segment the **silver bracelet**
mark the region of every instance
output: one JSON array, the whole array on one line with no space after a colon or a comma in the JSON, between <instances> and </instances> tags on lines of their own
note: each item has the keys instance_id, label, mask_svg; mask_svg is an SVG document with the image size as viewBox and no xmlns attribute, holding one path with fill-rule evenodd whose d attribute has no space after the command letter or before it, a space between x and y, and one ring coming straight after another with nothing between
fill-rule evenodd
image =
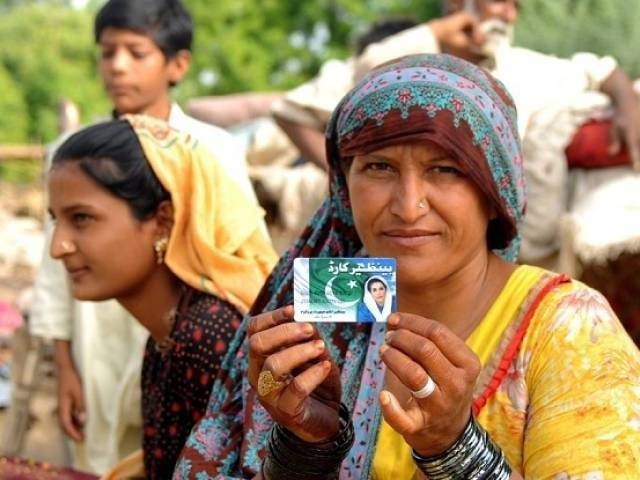
<instances>
[{"instance_id":1,"label":"silver bracelet","mask_svg":"<svg viewBox=\"0 0 640 480\"><path fill-rule=\"evenodd\" d=\"M471 417L459 439L443 453L433 457L423 457L412 449L412 456L419 469L431 480L506 480L510 479L511 469L502 452L489 437L487 432L478 425L472 414Z\"/></svg>"}]
</instances>

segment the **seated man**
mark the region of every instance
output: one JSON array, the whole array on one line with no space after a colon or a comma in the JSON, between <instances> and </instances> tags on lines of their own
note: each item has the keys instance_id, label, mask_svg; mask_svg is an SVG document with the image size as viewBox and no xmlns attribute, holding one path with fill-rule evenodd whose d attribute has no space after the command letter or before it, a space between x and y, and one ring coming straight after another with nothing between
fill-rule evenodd
<instances>
[{"instance_id":1,"label":"seated man","mask_svg":"<svg viewBox=\"0 0 640 480\"><path fill-rule=\"evenodd\" d=\"M542 205L549 205L548 184L559 177L547 169L561 170L565 164L564 158L547 156L540 148L540 142L530 140L529 126L548 108L561 105L569 108L576 99L588 92L601 93L613 108L612 136L615 149L625 143L635 164L640 166L640 108L629 79L618 67L614 59L586 53L577 54L570 59L563 59L512 46L513 29L518 17L518 2L514 0L443 0L446 16L405 30L368 46L354 62L351 80L341 76L337 84L332 76L322 75L286 94L282 101L274 105L273 113L298 148L317 164L324 164L324 123L341 97L362 75L375 66L398 56L415 53L450 53L485 67L503 82L514 98L518 113L518 127L523 142L524 168L529 190L529 210L545 211ZM539 226L530 224L533 217L529 215L525 220L521 260L531 263L540 263L557 252L558 238L545 239L540 249ZM557 227L549 224L544 230L557 235ZM556 132L561 137L568 132ZM565 146L570 142L567 135Z\"/></svg>"}]
</instances>

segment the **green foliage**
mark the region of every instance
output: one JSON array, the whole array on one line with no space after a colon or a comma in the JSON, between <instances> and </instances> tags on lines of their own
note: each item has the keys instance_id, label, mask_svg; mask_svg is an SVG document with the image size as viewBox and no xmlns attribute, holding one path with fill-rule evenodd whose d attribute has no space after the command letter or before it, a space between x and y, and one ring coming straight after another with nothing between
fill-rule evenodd
<instances>
[{"instance_id":1,"label":"green foliage","mask_svg":"<svg viewBox=\"0 0 640 480\"><path fill-rule=\"evenodd\" d=\"M248 90L273 90L290 88L314 75L323 61L331 57L345 58L350 55L355 34L361 33L371 22L385 16L409 16L418 20L434 17L439 10L440 0L318 0L312 1L250 0L217 2L214 8L210 0L185 0L196 20L196 39L193 72L180 88L179 92L184 98L199 94L227 93ZM216 78L214 84L206 85L207 76Z\"/></svg>"},{"instance_id":2,"label":"green foliage","mask_svg":"<svg viewBox=\"0 0 640 480\"><path fill-rule=\"evenodd\" d=\"M288 89L313 76L323 61L331 57L344 58L350 55L355 37L360 34L374 21L387 16L409 16L423 22L440 14L440 0L185 0L196 21L196 40L192 70L175 92L180 101L194 96L249 91ZM79 105L85 123L108 112L110 107L96 71L96 51L92 36L93 16L104 0L89 0L88 7L82 10L70 9L71 0L0 0L0 142L49 141L56 137L57 104L60 98L69 98ZM640 0L522 0L523 7L517 29L517 43L543 52L566 56L578 51L590 51L600 54L612 54L633 77L640 77L640 57L635 46L640 44Z\"/></svg>"},{"instance_id":3,"label":"green foliage","mask_svg":"<svg viewBox=\"0 0 640 480\"><path fill-rule=\"evenodd\" d=\"M637 46L640 45L640 2L636 0L522 0L522 12L517 25L517 43L539 51L565 57L577 52L591 52L602 55L613 55L628 74L633 78L640 76L640 57Z\"/></svg>"},{"instance_id":4,"label":"green foliage","mask_svg":"<svg viewBox=\"0 0 640 480\"><path fill-rule=\"evenodd\" d=\"M66 7L36 2L31 5L20 5L0 16L0 43L3 47L0 51L0 65L20 88L28 121L26 129L13 141L28 139L32 141L51 141L57 134L57 106L60 98L70 98L78 104L86 119L108 109L108 103L104 95L96 72L95 61L95 51L92 40L92 17L89 12L73 10ZM7 115L2 109L0 117ZM19 99L20 95L16 93L15 98Z\"/></svg>"},{"instance_id":5,"label":"green foliage","mask_svg":"<svg viewBox=\"0 0 640 480\"><path fill-rule=\"evenodd\" d=\"M23 92L12 77L2 65L0 65L0 97L0 143L7 142L23 142L27 140L28 120L25 102L23 96Z\"/></svg>"},{"instance_id":6,"label":"green foliage","mask_svg":"<svg viewBox=\"0 0 640 480\"><path fill-rule=\"evenodd\" d=\"M37 182L42 174L42 163L35 159L15 159L12 160L0 162L0 181L15 184L33 184Z\"/></svg>"}]
</instances>

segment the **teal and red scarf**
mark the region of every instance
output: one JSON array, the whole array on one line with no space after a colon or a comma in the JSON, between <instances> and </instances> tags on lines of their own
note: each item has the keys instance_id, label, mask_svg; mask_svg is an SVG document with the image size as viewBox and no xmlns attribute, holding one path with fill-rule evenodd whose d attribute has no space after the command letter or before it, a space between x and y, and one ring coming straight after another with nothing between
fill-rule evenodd
<instances>
[{"instance_id":1,"label":"teal and red scarf","mask_svg":"<svg viewBox=\"0 0 640 480\"><path fill-rule=\"evenodd\" d=\"M396 144L424 140L434 141L454 155L463 163L468 174L498 211L498 221L487 243L507 260L515 260L519 243L517 230L525 209L525 198L521 151L517 132L515 107L505 88L486 71L465 61L446 55L413 55L387 63L370 72L337 106L327 130L327 155L330 166L330 194L293 247L281 258L252 307L253 314L275 309L293 302L293 259L297 257L351 257L364 255L363 247L354 227L345 177L342 168L344 158ZM244 375L247 369L246 319L229 350L213 389L207 414L193 431L175 471L175 478L247 478L259 471L272 422ZM361 325L325 323L318 327L341 371L343 402L351 409L357 440L341 468L340 479L369 479L380 419L378 396L384 382L384 368L379 356L379 348L384 341L384 324Z\"/></svg>"}]
</instances>

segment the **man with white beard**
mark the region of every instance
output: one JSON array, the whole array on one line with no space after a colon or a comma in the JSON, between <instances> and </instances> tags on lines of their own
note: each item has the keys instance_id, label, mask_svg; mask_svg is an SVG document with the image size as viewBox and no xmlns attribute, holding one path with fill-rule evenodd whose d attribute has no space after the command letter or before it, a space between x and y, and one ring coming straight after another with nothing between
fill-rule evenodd
<instances>
[{"instance_id":1,"label":"man with white beard","mask_svg":"<svg viewBox=\"0 0 640 480\"><path fill-rule=\"evenodd\" d=\"M529 214L525 219L521 259L530 263L542 263L558 249L557 219L566 205L566 165L563 158L549 155L540 150L540 141L528 141L528 128L535 123L539 112L546 112L548 108L572 110L572 105L581 103L585 94L600 92L613 107L611 142L613 151L625 143L635 165L640 165L640 110L630 79L619 69L614 58L580 52L568 60L512 46L513 30L518 17L520 2L516 0L444 0L443 5L444 16L409 29L367 47L356 60L351 86L373 67L398 56L417 53L450 53L486 68L505 84L518 109L518 128L524 144L525 171L529 188ZM317 78L292 91L274 105L273 113L279 124L302 152L315 152L316 158L306 158L320 165L324 160L324 124L334 107L346 91L335 95L335 103L327 102L328 91L335 90L335 80ZM586 110L573 116L561 132L547 132L560 138L556 144L568 144L573 132L589 115ZM300 122L301 118L315 119L315 122Z\"/></svg>"}]
</instances>

